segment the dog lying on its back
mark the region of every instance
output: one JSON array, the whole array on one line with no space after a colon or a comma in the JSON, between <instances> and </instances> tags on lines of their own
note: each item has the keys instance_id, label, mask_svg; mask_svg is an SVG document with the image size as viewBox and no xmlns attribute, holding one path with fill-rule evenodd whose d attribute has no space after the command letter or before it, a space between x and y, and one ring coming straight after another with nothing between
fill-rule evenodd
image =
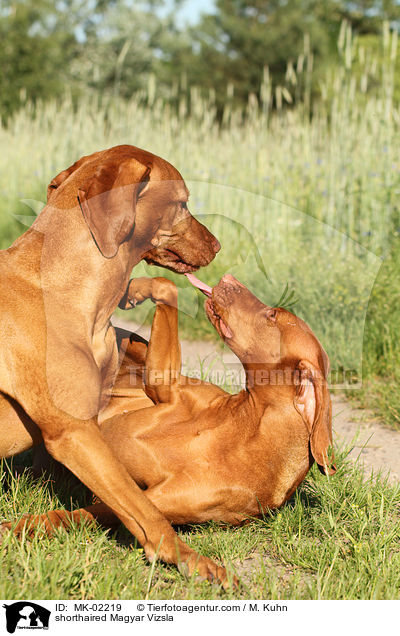
<instances>
[{"instance_id":1,"label":"dog lying on its back","mask_svg":"<svg viewBox=\"0 0 400 636\"><path fill-rule=\"evenodd\" d=\"M225 275L205 303L206 313L219 334L242 362L246 375L246 388L234 396L209 383L182 376L177 323L177 291L174 284L163 278L132 280L125 302L128 306L150 298L157 304L149 344L134 335L122 339L120 351L125 355L110 401L101 415L101 428L104 438L132 477L145 491L146 495L171 522L180 524L213 520L237 524L250 516L259 516L264 510L281 506L302 482L314 461L325 474L334 474L335 468L327 454L332 441L331 405L326 378L329 363L326 353L308 326L286 309L267 307L231 275ZM109 525L119 521L107 507L100 503L75 512L59 511L22 521L32 529L42 521L48 526L68 525L70 519L95 518Z\"/></svg>"}]
</instances>

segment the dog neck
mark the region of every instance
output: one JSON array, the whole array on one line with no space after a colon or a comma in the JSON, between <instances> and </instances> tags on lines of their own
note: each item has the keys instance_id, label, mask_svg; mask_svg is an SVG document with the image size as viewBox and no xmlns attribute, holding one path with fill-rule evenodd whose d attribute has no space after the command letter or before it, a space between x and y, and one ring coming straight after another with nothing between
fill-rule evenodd
<instances>
[{"instance_id":1,"label":"dog neck","mask_svg":"<svg viewBox=\"0 0 400 636\"><path fill-rule=\"evenodd\" d=\"M292 401L294 396L295 388L298 383L298 374L294 365L286 362L278 363L247 363L243 364L246 376L246 390L251 398L264 405L271 404L288 400Z\"/></svg>"},{"instance_id":2,"label":"dog neck","mask_svg":"<svg viewBox=\"0 0 400 636\"><path fill-rule=\"evenodd\" d=\"M42 235L41 263L38 283L41 287L47 310L56 311L57 306L69 320L73 320L73 316L86 317L94 330L102 329L108 322L126 289L131 271L140 259L140 255L132 247L132 239L121 245L115 257L108 259L103 256L95 243L78 205L71 209L61 209L48 205L34 222L29 232L37 232ZM63 300L67 296L70 307L64 307ZM24 242L25 233L20 240L21 247ZM73 312L74 304L78 311ZM73 329L80 328L75 324Z\"/></svg>"}]
</instances>

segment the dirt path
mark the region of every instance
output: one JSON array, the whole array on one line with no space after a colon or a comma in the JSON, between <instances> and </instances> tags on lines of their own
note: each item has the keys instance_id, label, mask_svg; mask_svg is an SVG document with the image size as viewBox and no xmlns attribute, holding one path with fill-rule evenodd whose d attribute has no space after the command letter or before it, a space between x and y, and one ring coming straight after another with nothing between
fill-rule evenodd
<instances>
[{"instance_id":1,"label":"dirt path","mask_svg":"<svg viewBox=\"0 0 400 636\"><path fill-rule=\"evenodd\" d=\"M386 427L370 412L364 409L357 409L341 395L332 394L334 443L349 450L349 457L360 462L363 466L366 476L381 471L384 475L388 474L391 483L400 483L400 433ZM195 374L200 377L200 373L208 375L207 379L218 384L223 384L226 379L240 388L243 383L243 375L240 363L236 356L226 348L222 350L217 348L214 343L206 342L196 342L181 340L183 370L185 374ZM138 333L148 339L150 332L150 327L142 327L115 318L114 324Z\"/></svg>"},{"instance_id":2,"label":"dirt path","mask_svg":"<svg viewBox=\"0 0 400 636\"><path fill-rule=\"evenodd\" d=\"M382 471L383 475L388 474L390 482L394 484L400 482L400 433L383 425L369 410L356 408L347 400L340 395L334 395L332 400L333 408L333 426L335 443L341 446L352 448L349 456L355 460L359 457L359 461L363 466L366 474Z\"/></svg>"}]
</instances>

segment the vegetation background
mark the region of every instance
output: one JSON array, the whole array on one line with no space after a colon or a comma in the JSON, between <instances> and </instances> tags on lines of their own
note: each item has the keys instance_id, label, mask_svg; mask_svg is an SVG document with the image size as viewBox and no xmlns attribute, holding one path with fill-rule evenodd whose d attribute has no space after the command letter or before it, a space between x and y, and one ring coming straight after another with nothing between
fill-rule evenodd
<instances>
[{"instance_id":1,"label":"vegetation background","mask_svg":"<svg viewBox=\"0 0 400 636\"><path fill-rule=\"evenodd\" d=\"M400 285L399 136L400 61L397 52L400 5L396 0L324 0L216 0L213 10L188 24L177 18L185 2L128 0L14 0L0 0L0 138L3 151L0 160L0 247L7 247L40 210L48 180L78 157L99 148L126 142L148 148L173 162L192 183L192 210L213 213L209 220L225 249L205 275L212 285L223 272L233 270L269 302L294 300L293 288L297 297L296 310L311 323L329 351L337 381L345 374L364 387L353 394L375 408L391 425L400 426L398 310ZM196 295L188 292L183 297L181 328L187 337L214 337L198 307ZM147 307L134 315L143 320ZM264 278L260 257L270 278ZM288 284L286 299L280 297Z\"/></svg>"},{"instance_id":2,"label":"vegetation background","mask_svg":"<svg viewBox=\"0 0 400 636\"><path fill-rule=\"evenodd\" d=\"M79 0L0 0L0 248L7 248L29 225L43 206L47 184L57 173L84 154L120 143L131 143L165 157L180 169L191 189L190 207L221 240L223 250L200 276L212 285L229 270L268 303L289 305L313 327L329 353L334 373L332 384L356 382L352 395L387 423L400 429L400 346L399 342L400 264L400 63L397 51L400 5L396 0L313 0L216 0L214 10L187 25L176 17L183 2ZM249 588L237 597L322 598L396 598L399 588L398 510L400 494L381 480L364 483L359 473L345 462L345 452L339 453L340 480L324 482L314 470L289 506L241 532L208 526L186 533L186 539L207 555L242 561L257 548L286 569L281 576L255 566ZM1 597L10 598L22 593L37 598L109 598L174 596L181 598L225 597L220 590L182 581L178 574L162 565L147 566L138 552L131 553L120 537L115 545L84 529L70 538L16 542L11 538L0 546L4 567ZM33 494L27 478L15 480L5 466L1 478L5 488L0 494L2 517L13 518L28 510L44 511L48 506L75 505L83 494L55 496L49 484L41 483ZM216 337L205 319L200 297L182 277L170 275L181 288L180 329L184 336L199 339ZM151 320L151 312L146 305L135 310L134 320ZM158 269L140 265L136 274L157 275ZM138 587L133 592L128 570L133 567ZM115 569L100 568L105 561L116 564Z\"/></svg>"}]
</instances>

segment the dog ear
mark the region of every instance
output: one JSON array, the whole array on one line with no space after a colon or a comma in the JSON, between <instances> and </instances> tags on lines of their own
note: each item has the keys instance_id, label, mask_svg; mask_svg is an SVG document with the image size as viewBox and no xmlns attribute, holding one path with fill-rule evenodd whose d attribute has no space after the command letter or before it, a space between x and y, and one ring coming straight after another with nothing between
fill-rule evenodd
<instances>
[{"instance_id":1,"label":"dog ear","mask_svg":"<svg viewBox=\"0 0 400 636\"><path fill-rule=\"evenodd\" d=\"M104 257L111 258L115 256L119 247L130 235L134 227L136 203L138 195L148 181L149 168L132 158L123 162L111 161L103 163L97 170L78 190L78 198L83 215L97 246Z\"/></svg>"},{"instance_id":2,"label":"dog ear","mask_svg":"<svg viewBox=\"0 0 400 636\"><path fill-rule=\"evenodd\" d=\"M306 360L303 360L298 363L297 369L299 373L299 383L297 386L294 402L295 409L301 414L310 434L310 446L312 455L317 463L320 470L325 474L333 475L336 471L336 466L330 462L328 455L328 449L332 444L332 423L331 402L327 384L325 377L316 367ZM334 457L332 452L332 459L334 462Z\"/></svg>"},{"instance_id":3,"label":"dog ear","mask_svg":"<svg viewBox=\"0 0 400 636\"><path fill-rule=\"evenodd\" d=\"M88 156L84 156L74 163L73 165L59 173L57 176L52 179L47 188L47 201L48 203L52 195L59 186L75 171L88 159Z\"/></svg>"}]
</instances>

